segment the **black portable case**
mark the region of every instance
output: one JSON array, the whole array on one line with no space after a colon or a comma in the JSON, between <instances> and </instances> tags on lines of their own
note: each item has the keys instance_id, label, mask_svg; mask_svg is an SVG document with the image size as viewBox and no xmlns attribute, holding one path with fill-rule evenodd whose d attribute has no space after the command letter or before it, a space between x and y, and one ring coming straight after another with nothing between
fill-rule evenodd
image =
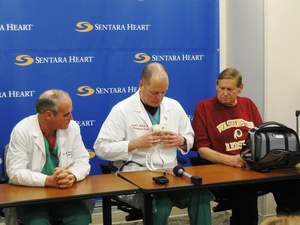
<instances>
[{"instance_id":1,"label":"black portable case","mask_svg":"<svg viewBox=\"0 0 300 225\"><path fill-rule=\"evenodd\" d=\"M250 129L248 133L248 137L241 151L241 156L247 163L252 169L259 171L265 171L278 168L289 168L294 166L300 161L300 157L299 140L297 133L292 129L278 122L271 121L269 122L263 123L257 127Z\"/></svg>"}]
</instances>

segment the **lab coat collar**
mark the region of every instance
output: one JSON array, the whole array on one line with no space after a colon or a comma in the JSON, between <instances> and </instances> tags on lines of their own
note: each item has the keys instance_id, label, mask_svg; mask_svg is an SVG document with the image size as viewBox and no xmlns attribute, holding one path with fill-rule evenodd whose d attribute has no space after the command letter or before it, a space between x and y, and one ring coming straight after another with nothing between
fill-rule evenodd
<instances>
[{"instance_id":1,"label":"lab coat collar","mask_svg":"<svg viewBox=\"0 0 300 225\"><path fill-rule=\"evenodd\" d=\"M140 89L138 89L138 91L132 96L134 99L134 109L138 114L148 125L150 128L152 125L152 124L148 115L140 99L140 95L139 93ZM166 104L167 98L168 97L164 97L160 105L160 124L167 124L168 117L169 113L171 110L171 108L169 104Z\"/></svg>"},{"instance_id":2,"label":"lab coat collar","mask_svg":"<svg viewBox=\"0 0 300 225\"><path fill-rule=\"evenodd\" d=\"M62 132L62 130L57 130L57 134L56 138L58 138L56 140L58 145L61 146L63 146L66 139ZM72 121L70 121L69 127L70 125Z\"/></svg>"},{"instance_id":3,"label":"lab coat collar","mask_svg":"<svg viewBox=\"0 0 300 225\"><path fill-rule=\"evenodd\" d=\"M36 114L33 118L34 121L33 126L33 136L35 144L37 145L39 150L41 150L45 155L45 152L44 137L40 128L40 127L38 119L38 114Z\"/></svg>"}]
</instances>

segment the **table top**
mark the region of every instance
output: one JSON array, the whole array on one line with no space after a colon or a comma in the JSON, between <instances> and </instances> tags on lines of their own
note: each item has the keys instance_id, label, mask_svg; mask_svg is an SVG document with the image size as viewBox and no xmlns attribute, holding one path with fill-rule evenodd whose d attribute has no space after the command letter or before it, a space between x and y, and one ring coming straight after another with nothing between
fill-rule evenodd
<instances>
[{"instance_id":1,"label":"table top","mask_svg":"<svg viewBox=\"0 0 300 225\"><path fill-rule=\"evenodd\" d=\"M169 174L166 174L167 179L168 177L169 183L162 185L156 184L153 180L152 178L158 176L162 176L164 172L143 171L137 171L133 172L124 172L118 173L118 177L119 176L137 186L144 191L149 191L162 192L166 190L181 189L187 189L196 188L189 180L183 179L176 177L175 176L168 173Z\"/></svg>"},{"instance_id":2,"label":"table top","mask_svg":"<svg viewBox=\"0 0 300 225\"><path fill-rule=\"evenodd\" d=\"M77 183L71 188L63 189L44 187L29 187L6 184L0 184L0 207L6 207L36 203L42 203L66 200L84 199L97 197L112 196L122 194L128 194L137 192L140 189L145 192L162 192L166 191L199 188L219 187L233 185L257 183L262 183L285 180L295 179L299 179L300 175L296 169L290 169L274 170L270 172L263 173L245 169L231 167L214 163L213 165L186 167L185 170L190 174L202 177L202 184L198 186L192 184L189 178L185 177L176 177L170 172L166 175L170 183L163 185L159 185L153 182L152 177L157 176L162 176L162 172L141 171L129 172L122 172L118 174L120 177L110 174L106 174L93 176L89 176L84 180Z\"/></svg>"},{"instance_id":3,"label":"table top","mask_svg":"<svg viewBox=\"0 0 300 225\"><path fill-rule=\"evenodd\" d=\"M236 168L224 165L218 164L213 164L209 165L203 165L199 166L185 167L186 172L192 175L196 176L200 176L202 179L202 184L198 186L192 184L190 179L186 177L175 177L170 170L165 176L169 179L169 183L164 185L160 185L153 182L152 177L157 176L163 175L162 172L143 171L127 172L122 172L118 174L122 178L134 184L140 188L145 192L161 192L165 191L189 189L197 188L201 187L202 188L220 187L234 185L257 183L265 183L275 181L287 180L300 178L300 175L296 169L288 169L274 170L270 172L258 172L244 168Z\"/></svg>"},{"instance_id":4,"label":"table top","mask_svg":"<svg viewBox=\"0 0 300 225\"><path fill-rule=\"evenodd\" d=\"M97 197L110 196L114 195L123 194L135 193L138 189L136 186L126 181L115 175L111 174L102 174L104 175L89 176L82 181L76 183L73 187L65 189L54 188L48 187L34 187L20 186L8 184L0 184L0 207L8 207L12 206L36 203L42 203L66 200L84 199Z\"/></svg>"},{"instance_id":5,"label":"table top","mask_svg":"<svg viewBox=\"0 0 300 225\"><path fill-rule=\"evenodd\" d=\"M242 184L260 183L264 183L268 182L285 180L298 179L300 178L300 174L297 169L291 168L293 169L286 169L272 170L268 172L259 172L245 168L236 168L224 165L218 164L213 164L211 165L207 165L188 167L185 168L187 172L193 175L201 176L203 181L202 185L208 187L212 186L216 186L220 187L222 186Z\"/></svg>"}]
</instances>

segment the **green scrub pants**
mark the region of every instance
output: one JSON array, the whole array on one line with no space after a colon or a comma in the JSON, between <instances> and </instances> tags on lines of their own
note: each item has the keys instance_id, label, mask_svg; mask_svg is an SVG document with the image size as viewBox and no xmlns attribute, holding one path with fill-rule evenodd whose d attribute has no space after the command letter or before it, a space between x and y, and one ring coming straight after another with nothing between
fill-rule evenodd
<instances>
[{"instance_id":1,"label":"green scrub pants","mask_svg":"<svg viewBox=\"0 0 300 225\"><path fill-rule=\"evenodd\" d=\"M182 191L169 193L164 195L160 195L155 198L153 207L154 211L153 216L153 225L167 225L167 223L172 207L175 206L179 208L188 208L188 213L191 225L211 225L211 211L210 202L213 198L213 195L207 190L190 190L186 191Z\"/></svg>"},{"instance_id":2,"label":"green scrub pants","mask_svg":"<svg viewBox=\"0 0 300 225\"><path fill-rule=\"evenodd\" d=\"M91 217L90 212L87 206L83 201L70 201L64 202L43 204L39 205L27 206L17 207L17 213L18 219L20 219L23 224L28 225L50 225L50 219L57 219L57 218L61 219L64 225L87 225L91 223Z\"/></svg>"}]
</instances>

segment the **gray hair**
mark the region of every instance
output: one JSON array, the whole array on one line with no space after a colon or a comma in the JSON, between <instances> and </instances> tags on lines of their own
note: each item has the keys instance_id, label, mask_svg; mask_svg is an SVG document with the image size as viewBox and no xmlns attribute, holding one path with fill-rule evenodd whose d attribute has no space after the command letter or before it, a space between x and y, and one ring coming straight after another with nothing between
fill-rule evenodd
<instances>
[{"instance_id":1,"label":"gray hair","mask_svg":"<svg viewBox=\"0 0 300 225\"><path fill-rule=\"evenodd\" d=\"M57 112L60 101L64 98L70 98L69 94L66 92L62 90L55 89L51 89L44 92L40 95L36 102L36 112L40 114L47 112L45 111Z\"/></svg>"}]
</instances>

